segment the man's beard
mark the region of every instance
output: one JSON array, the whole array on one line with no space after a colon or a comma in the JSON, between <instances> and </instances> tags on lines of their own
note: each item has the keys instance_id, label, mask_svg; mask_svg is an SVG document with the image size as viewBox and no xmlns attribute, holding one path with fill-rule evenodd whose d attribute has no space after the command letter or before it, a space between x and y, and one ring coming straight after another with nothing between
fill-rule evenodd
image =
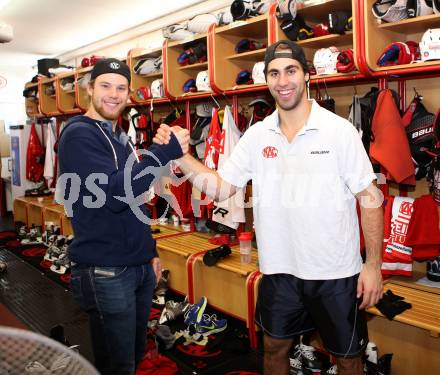
<instances>
[{"instance_id":1,"label":"man's beard","mask_svg":"<svg viewBox=\"0 0 440 375\"><path fill-rule=\"evenodd\" d=\"M95 109L95 110L103 119L111 121L117 120L124 110L126 106L123 104L117 112L109 112L105 111L103 105L99 105L101 104L97 102L92 97L93 105Z\"/></svg>"}]
</instances>

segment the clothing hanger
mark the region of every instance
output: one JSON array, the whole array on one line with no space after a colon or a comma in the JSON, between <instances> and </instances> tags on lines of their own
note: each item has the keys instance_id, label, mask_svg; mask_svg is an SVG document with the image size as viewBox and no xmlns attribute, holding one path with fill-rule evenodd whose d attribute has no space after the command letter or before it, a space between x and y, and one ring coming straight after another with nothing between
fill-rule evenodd
<instances>
[{"instance_id":1,"label":"clothing hanger","mask_svg":"<svg viewBox=\"0 0 440 375\"><path fill-rule=\"evenodd\" d=\"M212 99L216 105L219 110L221 107L219 103L215 98L212 93L210 95Z\"/></svg>"}]
</instances>

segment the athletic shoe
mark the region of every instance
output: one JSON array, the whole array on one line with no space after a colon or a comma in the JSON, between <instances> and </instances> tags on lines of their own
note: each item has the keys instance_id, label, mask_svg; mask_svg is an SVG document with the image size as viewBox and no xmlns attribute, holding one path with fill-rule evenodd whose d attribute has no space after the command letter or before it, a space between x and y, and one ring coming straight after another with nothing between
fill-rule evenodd
<instances>
[{"instance_id":1,"label":"athletic shoe","mask_svg":"<svg viewBox=\"0 0 440 375\"><path fill-rule=\"evenodd\" d=\"M332 366L323 373L325 375L337 375L338 373L338 369L336 364Z\"/></svg>"},{"instance_id":2,"label":"athletic shoe","mask_svg":"<svg viewBox=\"0 0 440 375\"><path fill-rule=\"evenodd\" d=\"M295 349L301 351L301 358L304 369L310 370L316 372L322 371L324 369L330 367L329 356L315 350L314 346L308 346L303 344L299 344Z\"/></svg>"},{"instance_id":3,"label":"athletic shoe","mask_svg":"<svg viewBox=\"0 0 440 375\"><path fill-rule=\"evenodd\" d=\"M171 300L166 302L163 310L159 319L159 324L163 324L166 322L175 320L180 316L187 312L190 307L190 305L186 297L184 301L182 302L176 302Z\"/></svg>"},{"instance_id":4,"label":"athletic shoe","mask_svg":"<svg viewBox=\"0 0 440 375\"><path fill-rule=\"evenodd\" d=\"M152 300L154 304L161 306L165 305L165 295L168 289L168 282L170 271L168 270L162 270L162 274L160 279L155 289L153 296L153 300Z\"/></svg>"},{"instance_id":5,"label":"athletic shoe","mask_svg":"<svg viewBox=\"0 0 440 375\"><path fill-rule=\"evenodd\" d=\"M216 333L224 331L227 327L227 319L222 319L218 320L215 314L210 316L207 314L203 314L202 318L200 322L195 324L195 328L196 332L201 334L205 336Z\"/></svg>"},{"instance_id":6,"label":"athletic shoe","mask_svg":"<svg viewBox=\"0 0 440 375\"><path fill-rule=\"evenodd\" d=\"M200 323L203 317L203 316L207 303L207 298L203 296L198 303L193 305L189 308L185 314L185 318L184 320L185 324L189 326L190 325Z\"/></svg>"},{"instance_id":7,"label":"athletic shoe","mask_svg":"<svg viewBox=\"0 0 440 375\"><path fill-rule=\"evenodd\" d=\"M305 368L304 367L302 361L302 353L300 347L300 345L296 345L294 349L293 357L289 358L290 366L290 375L313 375L313 372Z\"/></svg>"}]
</instances>

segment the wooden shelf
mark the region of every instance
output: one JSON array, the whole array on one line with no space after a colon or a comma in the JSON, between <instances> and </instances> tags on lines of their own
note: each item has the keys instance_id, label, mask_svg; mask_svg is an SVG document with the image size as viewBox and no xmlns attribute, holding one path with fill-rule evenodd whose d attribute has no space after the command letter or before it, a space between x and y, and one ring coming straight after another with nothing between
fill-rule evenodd
<instances>
[{"instance_id":1,"label":"wooden shelf","mask_svg":"<svg viewBox=\"0 0 440 375\"><path fill-rule=\"evenodd\" d=\"M188 43L202 39L206 39L207 35L206 33L200 33L202 34L197 34L193 36L183 39L184 40L173 41L168 44L168 47L173 47L187 44Z\"/></svg>"},{"instance_id":2,"label":"wooden shelf","mask_svg":"<svg viewBox=\"0 0 440 375\"><path fill-rule=\"evenodd\" d=\"M244 84L242 85L236 85L229 88L225 91L234 91L252 89L265 89L267 88L267 84Z\"/></svg>"},{"instance_id":3,"label":"wooden shelf","mask_svg":"<svg viewBox=\"0 0 440 375\"><path fill-rule=\"evenodd\" d=\"M325 36L314 38L298 41L297 43L305 48L315 48L313 49L326 48L332 46L338 46L350 44L353 44L353 32L348 32L342 35L336 34L325 35Z\"/></svg>"},{"instance_id":4,"label":"wooden shelf","mask_svg":"<svg viewBox=\"0 0 440 375\"><path fill-rule=\"evenodd\" d=\"M374 70L381 71L385 71L403 69L419 67L425 67L431 66L440 65L440 60L434 60L430 61L416 63L408 64L397 65L382 67L378 67Z\"/></svg>"},{"instance_id":5,"label":"wooden shelf","mask_svg":"<svg viewBox=\"0 0 440 375\"><path fill-rule=\"evenodd\" d=\"M264 59L266 48L262 48L257 50L240 53L228 56L226 59L231 60L249 60L253 61L264 60Z\"/></svg>"},{"instance_id":6,"label":"wooden shelf","mask_svg":"<svg viewBox=\"0 0 440 375\"><path fill-rule=\"evenodd\" d=\"M194 97L204 96L208 96L212 95L212 92L210 91L203 91L199 92L184 93L181 95L179 96L183 98L183 97L187 98Z\"/></svg>"},{"instance_id":7,"label":"wooden shelf","mask_svg":"<svg viewBox=\"0 0 440 375\"><path fill-rule=\"evenodd\" d=\"M216 28L215 33L221 35L239 35L242 39L247 38L254 39L267 38L268 30L268 20L267 13L259 16L251 18L247 20L240 21L236 21L228 25L223 26Z\"/></svg>"},{"instance_id":8,"label":"wooden shelf","mask_svg":"<svg viewBox=\"0 0 440 375\"><path fill-rule=\"evenodd\" d=\"M379 29L388 30L400 33L411 33L411 34L424 32L430 28L440 28L440 14L431 14L433 15L422 16L406 19L399 22L387 23L382 23L377 26Z\"/></svg>"},{"instance_id":9,"label":"wooden shelf","mask_svg":"<svg viewBox=\"0 0 440 375\"><path fill-rule=\"evenodd\" d=\"M351 11L352 7L352 3L351 0L320 0L322 1L317 1L308 6L304 6L304 4L297 4L297 13L299 14L308 20L313 20L317 22L323 22L326 16L333 11L340 10L346 10Z\"/></svg>"},{"instance_id":10,"label":"wooden shelf","mask_svg":"<svg viewBox=\"0 0 440 375\"><path fill-rule=\"evenodd\" d=\"M355 71L348 73L338 73L326 75L312 75L310 78L312 82L310 83L315 83L312 81L321 81L329 78L342 77L355 76L359 73L358 72L356 69Z\"/></svg>"},{"instance_id":11,"label":"wooden shelf","mask_svg":"<svg viewBox=\"0 0 440 375\"><path fill-rule=\"evenodd\" d=\"M160 56L162 52L162 48L153 49L149 50L148 49L144 49L138 48L140 49L136 49L131 52L131 58L140 60L139 59L151 57L156 57Z\"/></svg>"},{"instance_id":12,"label":"wooden shelf","mask_svg":"<svg viewBox=\"0 0 440 375\"><path fill-rule=\"evenodd\" d=\"M153 73L145 75L139 74L134 73L136 76L144 78L159 78L163 77L163 72L161 71L162 72Z\"/></svg>"},{"instance_id":13,"label":"wooden shelf","mask_svg":"<svg viewBox=\"0 0 440 375\"><path fill-rule=\"evenodd\" d=\"M207 70L208 68L208 63L207 61L205 62L192 64L183 66L179 66L179 70Z\"/></svg>"}]
</instances>

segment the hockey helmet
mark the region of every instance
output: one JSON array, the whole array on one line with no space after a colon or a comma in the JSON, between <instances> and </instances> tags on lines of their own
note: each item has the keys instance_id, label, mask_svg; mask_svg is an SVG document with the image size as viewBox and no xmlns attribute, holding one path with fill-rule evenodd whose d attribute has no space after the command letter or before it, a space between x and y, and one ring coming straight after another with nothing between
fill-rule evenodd
<instances>
[{"instance_id":1,"label":"hockey helmet","mask_svg":"<svg viewBox=\"0 0 440 375\"><path fill-rule=\"evenodd\" d=\"M255 63L252 70L252 78L255 84L266 84L266 80L264 72L265 65L266 64L262 61Z\"/></svg>"},{"instance_id":2,"label":"hockey helmet","mask_svg":"<svg viewBox=\"0 0 440 375\"><path fill-rule=\"evenodd\" d=\"M330 46L332 47L318 49L315 53L313 61L313 64L316 70L317 75L324 75L333 74L337 73L337 66L339 51L336 46Z\"/></svg>"},{"instance_id":3,"label":"hockey helmet","mask_svg":"<svg viewBox=\"0 0 440 375\"><path fill-rule=\"evenodd\" d=\"M151 84L151 94L153 98L160 98L164 97L163 80L161 79L155 79Z\"/></svg>"},{"instance_id":4,"label":"hockey helmet","mask_svg":"<svg viewBox=\"0 0 440 375\"><path fill-rule=\"evenodd\" d=\"M420 49L421 57L422 61L435 60L440 59L440 27L435 29L428 29L424 34L420 43Z\"/></svg>"},{"instance_id":5,"label":"hockey helmet","mask_svg":"<svg viewBox=\"0 0 440 375\"><path fill-rule=\"evenodd\" d=\"M205 71L201 71L197 74L196 81L196 86L198 91L205 91L209 92L212 91L210 85L208 73L208 70L203 70Z\"/></svg>"}]
</instances>

